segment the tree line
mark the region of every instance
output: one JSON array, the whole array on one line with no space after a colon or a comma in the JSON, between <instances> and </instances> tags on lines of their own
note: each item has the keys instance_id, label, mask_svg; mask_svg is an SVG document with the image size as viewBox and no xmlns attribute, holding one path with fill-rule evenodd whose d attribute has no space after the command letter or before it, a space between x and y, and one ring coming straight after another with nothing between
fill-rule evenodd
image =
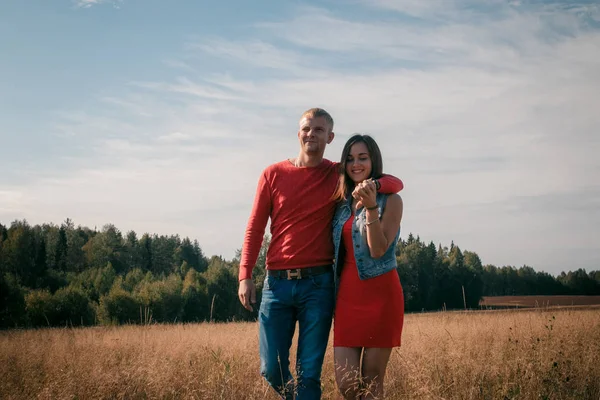
<instances>
[{"instance_id":1,"label":"tree line","mask_svg":"<svg viewBox=\"0 0 600 400\"><path fill-rule=\"evenodd\" d=\"M253 313L242 308L237 298L238 273L240 249L232 260L227 260L220 256L206 257L198 242L175 235L143 234L140 238L133 230L124 234L112 224L105 225L100 231L78 226L68 219L60 225L48 224L31 226L26 220L13 221L9 227L0 224L0 328L24 327L108 325L129 323L144 324L158 322L240 321L256 319L258 304ZM427 243L410 234L406 240L401 240L396 247L398 270L404 291L407 312L417 311L465 308L478 308L481 296L512 295L600 295L600 271L587 272L582 269L554 276L528 267L483 265L476 252L462 251L453 243L448 247ZM260 301L269 237L265 237L253 275L257 283L257 300Z\"/></svg>"}]
</instances>

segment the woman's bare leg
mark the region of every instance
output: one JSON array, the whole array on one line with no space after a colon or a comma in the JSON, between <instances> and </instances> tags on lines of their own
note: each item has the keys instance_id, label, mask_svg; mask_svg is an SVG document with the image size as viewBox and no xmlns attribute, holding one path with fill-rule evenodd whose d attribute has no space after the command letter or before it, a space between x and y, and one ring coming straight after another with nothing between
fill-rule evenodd
<instances>
[{"instance_id":1,"label":"woman's bare leg","mask_svg":"<svg viewBox=\"0 0 600 400\"><path fill-rule=\"evenodd\" d=\"M362 399L382 399L384 392L384 379L387 366L390 356L392 348L365 348L362 363L362 377L365 388L365 392Z\"/></svg>"},{"instance_id":2,"label":"woman's bare leg","mask_svg":"<svg viewBox=\"0 0 600 400\"><path fill-rule=\"evenodd\" d=\"M351 400L359 399L359 392L361 388L360 371L360 361L362 348L338 347L334 347L334 362L336 382L339 390L344 399Z\"/></svg>"}]
</instances>

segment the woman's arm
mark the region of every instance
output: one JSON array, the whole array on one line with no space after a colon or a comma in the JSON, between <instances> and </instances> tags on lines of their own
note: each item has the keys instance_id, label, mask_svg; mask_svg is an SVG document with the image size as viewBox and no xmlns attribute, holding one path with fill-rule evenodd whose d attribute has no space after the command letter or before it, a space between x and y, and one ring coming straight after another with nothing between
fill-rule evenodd
<instances>
[{"instance_id":1,"label":"woman's arm","mask_svg":"<svg viewBox=\"0 0 600 400\"><path fill-rule=\"evenodd\" d=\"M371 257L376 259L382 257L388 249L390 244L393 242L400 226L403 212L403 202L401 196L394 194L388 197L384 212L380 220L378 213L379 211L377 207L371 210L366 209L367 233L367 241ZM364 199L369 204L369 200Z\"/></svg>"}]
</instances>

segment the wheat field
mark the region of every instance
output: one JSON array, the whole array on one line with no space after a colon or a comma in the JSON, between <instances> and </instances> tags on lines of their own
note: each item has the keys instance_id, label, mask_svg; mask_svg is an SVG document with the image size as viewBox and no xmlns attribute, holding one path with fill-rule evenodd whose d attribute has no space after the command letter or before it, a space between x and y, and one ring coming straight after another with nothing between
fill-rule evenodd
<instances>
[{"instance_id":1,"label":"wheat field","mask_svg":"<svg viewBox=\"0 0 600 400\"><path fill-rule=\"evenodd\" d=\"M0 332L0 399L272 399L276 398L259 375L257 327L255 323L203 324L48 329ZM523 311L447 312L406 315L402 348L395 349L389 362L385 391L388 399L600 399L600 308L584 309L542 309ZM326 356L323 374L323 399L337 398L333 374L331 347Z\"/></svg>"}]
</instances>

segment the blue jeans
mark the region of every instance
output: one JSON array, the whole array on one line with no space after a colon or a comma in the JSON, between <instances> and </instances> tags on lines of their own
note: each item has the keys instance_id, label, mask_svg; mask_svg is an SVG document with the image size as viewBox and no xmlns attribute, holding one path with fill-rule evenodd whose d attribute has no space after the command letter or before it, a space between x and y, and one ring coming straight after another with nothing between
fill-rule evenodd
<instances>
[{"instance_id":1,"label":"blue jeans","mask_svg":"<svg viewBox=\"0 0 600 400\"><path fill-rule=\"evenodd\" d=\"M285 399L292 399L295 390L297 400L319 399L321 395L321 371L330 331L334 306L334 284L333 271L297 280L287 280L267 275L264 284L259 314L259 341L261 365L261 373L270 385ZM297 321L299 326L296 369L297 383L295 384L289 369L289 352Z\"/></svg>"}]
</instances>

